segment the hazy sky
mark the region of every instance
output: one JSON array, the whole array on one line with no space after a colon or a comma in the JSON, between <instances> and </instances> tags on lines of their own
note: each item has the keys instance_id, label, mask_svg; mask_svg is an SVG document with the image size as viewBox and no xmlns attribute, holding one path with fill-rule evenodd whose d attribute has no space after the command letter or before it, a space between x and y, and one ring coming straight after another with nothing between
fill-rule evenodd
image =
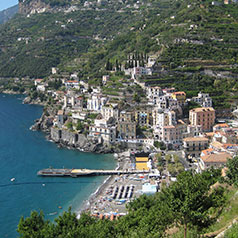
<instances>
[{"instance_id":1,"label":"hazy sky","mask_svg":"<svg viewBox=\"0 0 238 238\"><path fill-rule=\"evenodd\" d=\"M17 4L18 2L18 0L0 0L0 11L8 8Z\"/></svg>"}]
</instances>

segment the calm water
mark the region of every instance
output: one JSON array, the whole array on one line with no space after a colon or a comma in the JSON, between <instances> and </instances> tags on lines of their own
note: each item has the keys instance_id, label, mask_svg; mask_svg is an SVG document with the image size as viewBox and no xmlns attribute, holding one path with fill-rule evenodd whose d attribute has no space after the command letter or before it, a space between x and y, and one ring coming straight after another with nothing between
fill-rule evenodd
<instances>
[{"instance_id":1,"label":"calm water","mask_svg":"<svg viewBox=\"0 0 238 238\"><path fill-rule=\"evenodd\" d=\"M40 117L42 112L42 108L38 106L22 104L22 96L4 95L0 94L0 172L1 176L0 185L0 237L7 237L14 238L18 236L16 230L19 220L22 215L26 217L30 215L31 210L43 210L46 218L51 220L55 217L51 214L57 212L60 214L70 206L75 212L89 196L103 181L105 177L66 178L44 178L35 176L38 170L51 166L59 168L92 168L99 169L101 168L110 169L115 167L115 161L111 155L97 155L59 148L53 143L46 141L43 133L30 131L29 128L35 119ZM16 178L14 182L9 181L12 177ZM57 207L62 205L63 209Z\"/></svg>"}]
</instances>

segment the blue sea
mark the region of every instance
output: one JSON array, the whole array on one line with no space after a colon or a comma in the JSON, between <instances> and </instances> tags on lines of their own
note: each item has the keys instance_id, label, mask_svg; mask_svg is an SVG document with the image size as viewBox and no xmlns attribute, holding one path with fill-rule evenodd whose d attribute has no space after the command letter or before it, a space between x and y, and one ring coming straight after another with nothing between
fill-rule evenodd
<instances>
[{"instance_id":1,"label":"blue sea","mask_svg":"<svg viewBox=\"0 0 238 238\"><path fill-rule=\"evenodd\" d=\"M51 166L55 168L72 168L111 169L116 167L116 162L111 155L103 155L84 153L75 150L71 150L60 148L55 144L46 140L43 133L29 130L35 119L40 118L43 108L39 106L22 104L23 96L19 95L8 95L0 94L0 179L0 237L14 238L19 236L16 231L19 220L21 216L28 217L32 210L43 211L46 219L52 220L66 210L71 206L73 211L78 211L83 202L102 184L106 177L57 178L45 177L37 177L37 171ZM10 178L16 178L13 183ZM60 210L59 206L63 207ZM51 215L57 213L57 215Z\"/></svg>"}]
</instances>

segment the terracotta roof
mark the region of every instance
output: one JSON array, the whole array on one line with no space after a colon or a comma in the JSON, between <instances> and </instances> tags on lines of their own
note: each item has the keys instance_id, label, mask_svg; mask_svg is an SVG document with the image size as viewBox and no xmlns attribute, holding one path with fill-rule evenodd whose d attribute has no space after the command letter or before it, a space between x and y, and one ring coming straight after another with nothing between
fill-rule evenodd
<instances>
[{"instance_id":1,"label":"terracotta roof","mask_svg":"<svg viewBox=\"0 0 238 238\"><path fill-rule=\"evenodd\" d=\"M238 147L238 144L223 144L223 148L227 149L229 147Z\"/></svg>"},{"instance_id":2,"label":"terracotta roof","mask_svg":"<svg viewBox=\"0 0 238 238\"><path fill-rule=\"evenodd\" d=\"M176 127L174 126L164 126L165 129L174 129Z\"/></svg>"},{"instance_id":3,"label":"terracotta roof","mask_svg":"<svg viewBox=\"0 0 238 238\"><path fill-rule=\"evenodd\" d=\"M57 94L64 94L64 92L62 91L56 91Z\"/></svg>"},{"instance_id":4,"label":"terracotta roof","mask_svg":"<svg viewBox=\"0 0 238 238\"><path fill-rule=\"evenodd\" d=\"M225 123L221 124L217 124L213 127L216 128L220 127L223 128L229 128L229 125Z\"/></svg>"},{"instance_id":5,"label":"terracotta roof","mask_svg":"<svg viewBox=\"0 0 238 238\"><path fill-rule=\"evenodd\" d=\"M63 110L59 110L58 113L58 115L63 115L64 114Z\"/></svg>"},{"instance_id":6,"label":"terracotta roof","mask_svg":"<svg viewBox=\"0 0 238 238\"><path fill-rule=\"evenodd\" d=\"M208 132L204 134L208 137L213 137L215 133L213 132Z\"/></svg>"},{"instance_id":7,"label":"terracotta roof","mask_svg":"<svg viewBox=\"0 0 238 238\"><path fill-rule=\"evenodd\" d=\"M184 138L184 141L188 142L189 141L207 141L208 143L208 138L202 137L186 137L188 138Z\"/></svg>"},{"instance_id":8,"label":"terracotta roof","mask_svg":"<svg viewBox=\"0 0 238 238\"><path fill-rule=\"evenodd\" d=\"M179 118L178 123L183 124L187 124L182 120L180 119Z\"/></svg>"},{"instance_id":9,"label":"terracotta roof","mask_svg":"<svg viewBox=\"0 0 238 238\"><path fill-rule=\"evenodd\" d=\"M215 147L219 149L222 149L223 145L223 144L217 141L213 141L210 145L213 147Z\"/></svg>"},{"instance_id":10,"label":"terracotta roof","mask_svg":"<svg viewBox=\"0 0 238 238\"><path fill-rule=\"evenodd\" d=\"M178 91L180 92L173 92L174 95L186 95L186 93L182 91Z\"/></svg>"},{"instance_id":11,"label":"terracotta roof","mask_svg":"<svg viewBox=\"0 0 238 238\"><path fill-rule=\"evenodd\" d=\"M203 153L205 155L207 155L214 151L212 148L208 148L210 149L202 150L201 153Z\"/></svg>"},{"instance_id":12,"label":"terracotta roof","mask_svg":"<svg viewBox=\"0 0 238 238\"><path fill-rule=\"evenodd\" d=\"M206 163L226 163L227 161L227 159L231 159L232 157L229 153L223 152L219 153L213 153L209 155L201 156L201 159Z\"/></svg>"},{"instance_id":13,"label":"terracotta roof","mask_svg":"<svg viewBox=\"0 0 238 238\"><path fill-rule=\"evenodd\" d=\"M208 107L204 108L206 107L203 107L199 108L195 108L190 110L190 111L195 112L209 112L207 111L214 112L215 110L215 109L211 107Z\"/></svg>"},{"instance_id":14,"label":"terracotta roof","mask_svg":"<svg viewBox=\"0 0 238 238\"><path fill-rule=\"evenodd\" d=\"M78 81L74 81L70 80L72 81L66 81L66 83L80 83Z\"/></svg>"}]
</instances>

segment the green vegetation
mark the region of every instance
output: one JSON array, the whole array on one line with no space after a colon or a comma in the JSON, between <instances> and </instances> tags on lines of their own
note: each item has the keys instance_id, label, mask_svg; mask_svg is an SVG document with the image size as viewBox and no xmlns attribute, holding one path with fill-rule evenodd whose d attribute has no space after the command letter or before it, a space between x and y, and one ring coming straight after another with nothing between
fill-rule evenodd
<instances>
[{"instance_id":1,"label":"green vegetation","mask_svg":"<svg viewBox=\"0 0 238 238\"><path fill-rule=\"evenodd\" d=\"M63 7L68 5L73 1L71 0L41 0L41 2L45 2L43 3L48 4L53 7ZM19 0L19 4L20 3L24 2L24 4L30 4L28 3L33 2L33 0Z\"/></svg>"},{"instance_id":2,"label":"green vegetation","mask_svg":"<svg viewBox=\"0 0 238 238\"><path fill-rule=\"evenodd\" d=\"M184 167L180 161L179 162L179 157L177 155L173 155L173 158L171 155L169 159L168 158L168 163L167 168L169 172L172 176L176 176L182 172L184 171Z\"/></svg>"},{"instance_id":3,"label":"green vegetation","mask_svg":"<svg viewBox=\"0 0 238 238\"><path fill-rule=\"evenodd\" d=\"M156 148L160 148L161 150L165 150L166 149L166 145L162 142L158 141L156 141L155 140L154 145Z\"/></svg>"},{"instance_id":4,"label":"green vegetation","mask_svg":"<svg viewBox=\"0 0 238 238\"><path fill-rule=\"evenodd\" d=\"M228 184L232 185L233 183L237 188L238 184L238 157L236 157L232 159L229 159L227 163L228 171L226 173L226 179L227 177L226 182L227 180Z\"/></svg>"},{"instance_id":5,"label":"green vegetation","mask_svg":"<svg viewBox=\"0 0 238 238\"><path fill-rule=\"evenodd\" d=\"M16 14L17 14L18 10L18 5L16 5L14 6L2 11L0 11L0 24L4 23L8 21L10 19Z\"/></svg>"},{"instance_id":6,"label":"green vegetation","mask_svg":"<svg viewBox=\"0 0 238 238\"><path fill-rule=\"evenodd\" d=\"M225 232L224 238L236 238L238 234L238 224L236 224L232 225L232 226L229 230Z\"/></svg>"},{"instance_id":7,"label":"green vegetation","mask_svg":"<svg viewBox=\"0 0 238 238\"><path fill-rule=\"evenodd\" d=\"M121 3L114 1L92 6L86 11L77 11L69 13L52 13L36 14L28 18L19 15L8 23L0 27L1 50L0 55L0 76L6 77L11 76L18 76L43 77L49 75L51 67L58 67L62 71L72 72L77 71L82 79L88 80L90 85L101 85L101 78L103 74L110 74L112 70L116 70L115 74L120 74L123 67L144 66L150 54L157 55L156 68L158 72L163 69L163 74L140 78L142 81L164 87L174 87L178 90L186 91L187 95L196 95L200 90L212 96L215 108L228 108L237 103L237 63L238 49L237 45L238 4L213 6L210 0L192 1L185 0L179 3L174 0L146 0L135 9L134 5L135 1L126 0ZM121 82L112 80L103 90L104 93L116 96L120 95ZM52 7L66 5L77 5L82 7L85 1L41 0L46 3L50 3ZM138 102L143 100L143 94L131 92L133 98ZM102 11L95 11L96 7ZM131 91L129 87L127 93Z\"/></svg>"},{"instance_id":8,"label":"green vegetation","mask_svg":"<svg viewBox=\"0 0 238 238\"><path fill-rule=\"evenodd\" d=\"M68 69L71 73L81 68L81 63L85 70L94 63L88 61L90 55L95 55L95 60L100 60L105 57L105 52L102 47L105 43L111 41L114 36L120 33L128 32L131 24L135 21L139 20L140 16L138 13L117 12L115 9L108 6L108 11L96 11L92 9L85 11L77 11L66 14L61 12L55 13L34 14L30 18L20 15L17 16L6 24L0 26L0 38L1 42L0 61L1 65L0 70L0 75L4 77L12 76L23 77L21 76L42 77L49 75L52 67L58 66L62 70ZM54 4L67 1L45 1ZM80 65L74 63L75 58ZM97 50L101 47L102 51Z\"/></svg>"},{"instance_id":9,"label":"green vegetation","mask_svg":"<svg viewBox=\"0 0 238 238\"><path fill-rule=\"evenodd\" d=\"M115 221L103 220L98 220L86 214L82 214L79 220L76 217L70 210L57 218L54 223L45 220L42 213L33 212L29 218L21 218L18 227L18 231L21 237L89 237L114 237L164 237L166 230L171 227L177 226L185 229L184 237L187 237L187 229L192 229L196 228L197 232L201 233L205 228L214 223L222 208L224 203L224 189L221 187L210 189L210 186L218 180L220 171L211 170L203 173L194 175L190 172L184 172L179 175L177 182L173 183L169 188L164 188L161 192L151 196L142 196L132 202L128 206L128 214Z\"/></svg>"}]
</instances>

